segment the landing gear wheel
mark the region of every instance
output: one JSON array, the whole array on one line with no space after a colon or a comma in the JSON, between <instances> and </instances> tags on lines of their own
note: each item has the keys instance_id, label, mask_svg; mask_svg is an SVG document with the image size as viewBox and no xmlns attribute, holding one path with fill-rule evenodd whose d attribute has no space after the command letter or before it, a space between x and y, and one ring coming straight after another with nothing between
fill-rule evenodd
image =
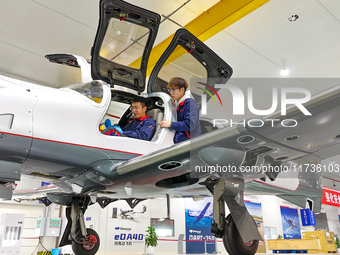
<instances>
[{"instance_id":1,"label":"landing gear wheel","mask_svg":"<svg viewBox=\"0 0 340 255\"><path fill-rule=\"evenodd\" d=\"M232 219L231 215L229 214L226 219L226 220L223 231L222 237L224 246L228 253L232 255L233 254L233 250L232 252L229 242L229 240L228 236L229 236L228 232L228 228L230 224L230 219Z\"/></svg>"},{"instance_id":2,"label":"landing gear wheel","mask_svg":"<svg viewBox=\"0 0 340 255\"><path fill-rule=\"evenodd\" d=\"M80 231L78 234L76 238L77 242L76 241L72 241L72 248L75 255L95 255L98 250L100 245L100 241L99 236L96 231L92 230L94 229L86 228L88 236L87 240L86 240L82 237Z\"/></svg>"},{"instance_id":3,"label":"landing gear wheel","mask_svg":"<svg viewBox=\"0 0 340 255\"><path fill-rule=\"evenodd\" d=\"M224 227L223 234L223 242L225 247L227 251L230 255L253 255L256 253L258 246L259 241L257 240L252 240L246 243L244 243L235 224L235 223L230 214L229 214L227 218L226 219L226 223Z\"/></svg>"}]
</instances>

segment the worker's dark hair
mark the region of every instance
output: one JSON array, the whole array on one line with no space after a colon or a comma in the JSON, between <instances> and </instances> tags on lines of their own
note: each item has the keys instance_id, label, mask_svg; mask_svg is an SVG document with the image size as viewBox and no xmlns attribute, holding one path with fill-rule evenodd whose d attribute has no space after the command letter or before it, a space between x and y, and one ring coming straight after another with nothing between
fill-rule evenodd
<instances>
[{"instance_id":1,"label":"worker's dark hair","mask_svg":"<svg viewBox=\"0 0 340 255\"><path fill-rule=\"evenodd\" d=\"M140 102L143 108L144 107L146 106L147 107L148 102L146 98L140 97L136 97L132 99L131 104L134 103Z\"/></svg>"},{"instance_id":2,"label":"worker's dark hair","mask_svg":"<svg viewBox=\"0 0 340 255\"><path fill-rule=\"evenodd\" d=\"M173 77L169 82L167 86L167 88L177 88L179 89L184 88L184 91L186 91L188 87L188 84L186 80L182 78L178 77Z\"/></svg>"}]
</instances>

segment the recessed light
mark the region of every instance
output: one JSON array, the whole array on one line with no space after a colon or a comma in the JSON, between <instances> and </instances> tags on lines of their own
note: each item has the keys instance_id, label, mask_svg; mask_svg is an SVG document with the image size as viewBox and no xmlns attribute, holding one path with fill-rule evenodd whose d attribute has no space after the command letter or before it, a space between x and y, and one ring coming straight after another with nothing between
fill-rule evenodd
<instances>
[{"instance_id":1,"label":"recessed light","mask_svg":"<svg viewBox=\"0 0 340 255\"><path fill-rule=\"evenodd\" d=\"M289 16L288 19L289 22L295 22L301 17L297 14L293 14Z\"/></svg>"},{"instance_id":2,"label":"recessed light","mask_svg":"<svg viewBox=\"0 0 340 255\"><path fill-rule=\"evenodd\" d=\"M283 76L287 76L290 72L289 69L288 69L285 67L283 67L281 71L281 75Z\"/></svg>"}]
</instances>

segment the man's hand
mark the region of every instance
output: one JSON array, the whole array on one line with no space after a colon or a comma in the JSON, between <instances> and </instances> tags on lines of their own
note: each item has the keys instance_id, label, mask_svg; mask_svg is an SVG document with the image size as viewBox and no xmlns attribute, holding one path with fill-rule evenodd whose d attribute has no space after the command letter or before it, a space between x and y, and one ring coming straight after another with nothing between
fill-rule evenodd
<instances>
[{"instance_id":1,"label":"man's hand","mask_svg":"<svg viewBox=\"0 0 340 255\"><path fill-rule=\"evenodd\" d=\"M165 119L164 120L160 122L160 127L163 128L170 128L171 126L171 122L169 120Z\"/></svg>"},{"instance_id":2,"label":"man's hand","mask_svg":"<svg viewBox=\"0 0 340 255\"><path fill-rule=\"evenodd\" d=\"M121 134L123 134L123 131L120 126L116 125L113 125L112 128L113 128Z\"/></svg>"}]
</instances>

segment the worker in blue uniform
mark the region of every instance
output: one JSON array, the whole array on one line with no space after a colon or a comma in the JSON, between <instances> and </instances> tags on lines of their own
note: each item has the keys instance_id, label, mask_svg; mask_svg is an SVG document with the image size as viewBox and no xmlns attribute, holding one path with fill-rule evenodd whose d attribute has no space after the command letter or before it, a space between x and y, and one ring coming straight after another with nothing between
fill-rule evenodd
<instances>
[{"instance_id":1,"label":"worker in blue uniform","mask_svg":"<svg viewBox=\"0 0 340 255\"><path fill-rule=\"evenodd\" d=\"M190 92L186 89L188 88L188 84L185 79L179 77L175 77L170 80L167 86L169 92L177 107L177 122L171 122L166 119L160 122L160 127L169 128L176 131L174 139L174 143L178 143L200 135L201 133L201 128L199 120L199 108L197 103L194 99L190 98Z\"/></svg>"},{"instance_id":2,"label":"worker in blue uniform","mask_svg":"<svg viewBox=\"0 0 340 255\"><path fill-rule=\"evenodd\" d=\"M155 129L156 125L154 120L150 118L149 117L146 113L147 107L147 101L145 98L141 97L137 97L132 100L131 105L131 110L134 115L134 119L123 128L122 127L123 133L123 135L126 136L138 139L146 140L150 141L155 133Z\"/></svg>"}]
</instances>

